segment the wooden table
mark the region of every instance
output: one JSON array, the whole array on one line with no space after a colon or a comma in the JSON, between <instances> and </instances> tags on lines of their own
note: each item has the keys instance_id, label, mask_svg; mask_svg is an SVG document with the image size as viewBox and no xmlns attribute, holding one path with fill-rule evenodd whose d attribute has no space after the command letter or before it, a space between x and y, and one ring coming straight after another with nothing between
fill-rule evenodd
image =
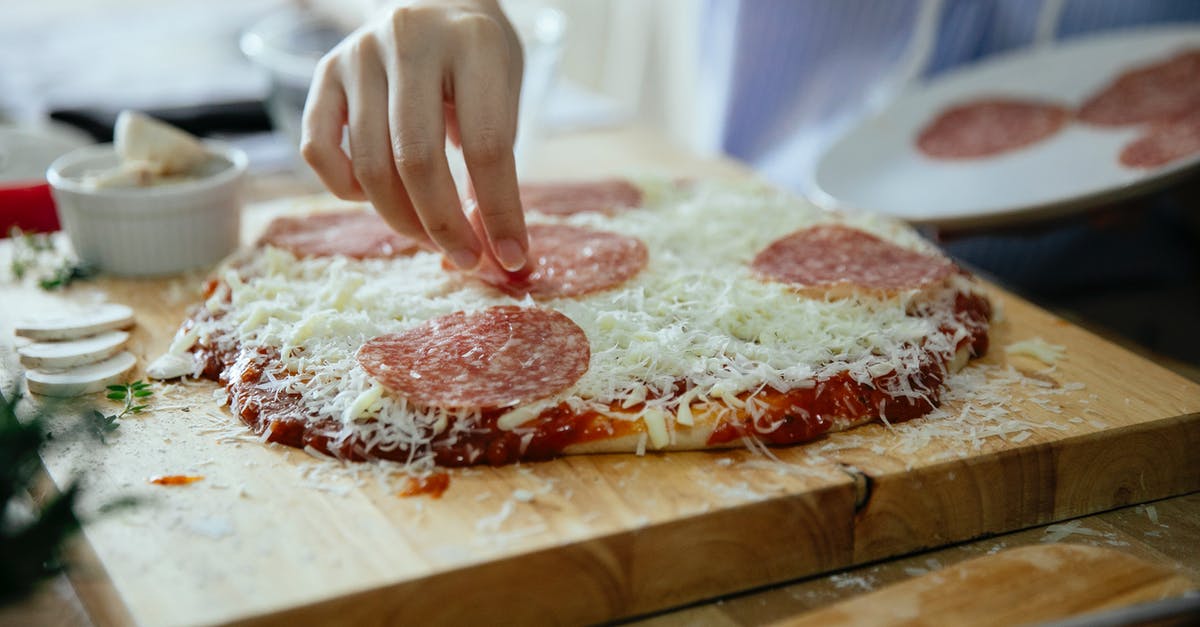
<instances>
[{"instance_id":1,"label":"wooden table","mask_svg":"<svg viewBox=\"0 0 1200 627\"><path fill-rule=\"evenodd\" d=\"M757 624L791 616L890 583L999 549L1035 544L1048 540L1116 547L1155 562L1166 564L1195 579L1200 579L1200 520L1200 494L1193 494L1089 516L1067 525L1043 526L897 559L891 559L835 573L671 611L643 619L650 624ZM547 177L605 172L673 175L682 171L694 176L743 175L741 168L732 163L684 156L651 134L633 129L568 137L545 142L530 158L529 169ZM0 622L18 624L85 624L90 621L75 597L75 590L61 580L47 585L36 598L0 613ZM250 197L257 200L315 189L315 185L288 179L262 178L252 183ZM85 598L93 597L88 588L104 583L83 557L83 566L75 571L74 583ZM92 603L90 620L100 624L120 623L124 617L117 609L111 613Z\"/></svg>"}]
</instances>

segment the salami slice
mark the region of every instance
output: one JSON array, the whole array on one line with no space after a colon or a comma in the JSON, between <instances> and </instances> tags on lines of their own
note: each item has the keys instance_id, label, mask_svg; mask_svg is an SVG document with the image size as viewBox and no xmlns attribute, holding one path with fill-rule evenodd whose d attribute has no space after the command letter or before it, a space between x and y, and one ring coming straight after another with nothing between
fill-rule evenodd
<instances>
[{"instance_id":1,"label":"salami slice","mask_svg":"<svg viewBox=\"0 0 1200 627\"><path fill-rule=\"evenodd\" d=\"M1077 116L1081 121L1100 126L1118 126L1166 120L1181 115L1200 104L1200 49L1188 49L1166 60L1134 68L1120 75L1084 103L1080 108Z\"/></svg>"},{"instance_id":2,"label":"salami slice","mask_svg":"<svg viewBox=\"0 0 1200 627\"><path fill-rule=\"evenodd\" d=\"M507 272L486 260L475 273L479 279L511 295L519 297L529 295L539 299L580 296L617 287L640 272L648 264L648 252L646 246L636 238L616 233L569 225L535 224L529 226L530 245L529 258L534 261L528 273L519 275Z\"/></svg>"},{"instance_id":3,"label":"salami slice","mask_svg":"<svg viewBox=\"0 0 1200 627\"><path fill-rule=\"evenodd\" d=\"M1126 167L1147 169L1159 167L1195 154L1200 153L1200 104L1193 110L1173 120L1156 124L1145 134L1125 146L1119 155L1120 163Z\"/></svg>"},{"instance_id":4,"label":"salami slice","mask_svg":"<svg viewBox=\"0 0 1200 627\"><path fill-rule=\"evenodd\" d=\"M411 254L420 249L415 241L395 231L375 212L350 210L337 212L319 213L301 217L282 217L274 220L260 239L260 244L267 244L287 250L299 257L317 257L341 255L357 259L372 258L389 258Z\"/></svg>"},{"instance_id":5,"label":"salami slice","mask_svg":"<svg viewBox=\"0 0 1200 627\"><path fill-rule=\"evenodd\" d=\"M521 186L520 192L523 208L549 215L569 215L577 213L592 212L610 215L624 209L639 207L642 203L643 197L640 189L627 181L614 179L602 181L525 184Z\"/></svg>"},{"instance_id":6,"label":"salami slice","mask_svg":"<svg viewBox=\"0 0 1200 627\"><path fill-rule=\"evenodd\" d=\"M428 321L404 333L379 336L369 341L358 350L357 359L367 372L385 387L422 406L450 409L487 409L508 407L551 396L574 384L587 370L590 358L590 344L582 329L568 317L554 310L511 306L497 306L472 313L458 312Z\"/></svg>"},{"instance_id":7,"label":"salami slice","mask_svg":"<svg viewBox=\"0 0 1200 627\"><path fill-rule=\"evenodd\" d=\"M1064 127L1070 118L1070 111L1063 106L1046 102L997 98L978 100L954 106L942 112L920 131L916 141L917 148L924 154L933 158L950 160L989 157L1027 146L1050 137Z\"/></svg>"},{"instance_id":8,"label":"salami slice","mask_svg":"<svg viewBox=\"0 0 1200 627\"><path fill-rule=\"evenodd\" d=\"M868 289L895 290L919 288L944 279L954 271L954 265L946 258L924 254L903 248L860 230L841 225L823 225L795 232L775 241L757 255L750 267L763 278L803 287L824 287L842 285Z\"/></svg>"}]
</instances>

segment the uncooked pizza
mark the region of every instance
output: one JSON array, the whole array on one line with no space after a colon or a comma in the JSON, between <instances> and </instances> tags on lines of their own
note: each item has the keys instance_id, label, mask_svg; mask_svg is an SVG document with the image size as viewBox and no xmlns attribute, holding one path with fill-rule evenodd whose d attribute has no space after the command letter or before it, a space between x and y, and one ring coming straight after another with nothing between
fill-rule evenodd
<instances>
[{"instance_id":1,"label":"uncooked pizza","mask_svg":"<svg viewBox=\"0 0 1200 627\"><path fill-rule=\"evenodd\" d=\"M872 421L904 421L922 416L938 404L947 375L987 349L991 306L977 281L908 228L881 217L830 213L786 194L751 184L603 181L523 187L533 263L530 273L516 278L493 266L462 272L392 231L368 208L282 217L271 225L255 247L228 261L208 282L206 300L183 324L166 358L184 362L188 374L220 381L232 412L265 439L348 460L390 459L424 471L439 466L501 464L581 453L661 451L801 443Z\"/></svg>"}]
</instances>

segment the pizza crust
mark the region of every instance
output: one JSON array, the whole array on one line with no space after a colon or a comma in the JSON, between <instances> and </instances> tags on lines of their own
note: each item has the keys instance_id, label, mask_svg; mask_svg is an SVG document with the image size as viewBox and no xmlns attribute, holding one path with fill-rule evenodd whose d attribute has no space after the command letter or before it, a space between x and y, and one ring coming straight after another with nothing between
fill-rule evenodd
<instances>
[{"instance_id":1,"label":"pizza crust","mask_svg":"<svg viewBox=\"0 0 1200 627\"><path fill-rule=\"evenodd\" d=\"M632 433L570 445L563 450L565 455L615 453L633 453L657 451L688 451L739 448L746 446L740 438L720 443L709 443L719 426L731 420L746 423L750 419L744 412L733 416L728 405L709 402L700 402L689 405L694 423L690 426L679 424L671 414L665 414L668 421L669 442L663 446L655 446L648 437L646 424L640 414L630 413L619 415L615 411L608 414L619 420L628 421ZM824 433L833 433L844 431L876 421L873 416L831 416L832 427ZM968 346L962 346L948 365L948 371L954 374L967 365L973 353ZM745 435L754 436L753 430Z\"/></svg>"}]
</instances>

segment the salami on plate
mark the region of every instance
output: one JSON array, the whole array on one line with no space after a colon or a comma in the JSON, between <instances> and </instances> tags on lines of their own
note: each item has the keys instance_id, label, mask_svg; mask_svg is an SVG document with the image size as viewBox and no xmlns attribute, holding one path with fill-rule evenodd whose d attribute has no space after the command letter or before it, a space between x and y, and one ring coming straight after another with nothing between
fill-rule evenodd
<instances>
[{"instance_id":1,"label":"salami on plate","mask_svg":"<svg viewBox=\"0 0 1200 627\"><path fill-rule=\"evenodd\" d=\"M986 98L956 105L940 113L920 131L916 141L917 148L928 157L951 160L990 157L1025 147L1048 138L1063 128L1072 117L1068 108L1055 103L1007 98Z\"/></svg>"},{"instance_id":2,"label":"salami on plate","mask_svg":"<svg viewBox=\"0 0 1200 627\"><path fill-rule=\"evenodd\" d=\"M1100 126L1119 126L1164 121L1175 118L1200 105L1200 49L1188 49L1162 60L1156 61L1121 73L1080 107L1077 117L1084 122Z\"/></svg>"}]
</instances>

